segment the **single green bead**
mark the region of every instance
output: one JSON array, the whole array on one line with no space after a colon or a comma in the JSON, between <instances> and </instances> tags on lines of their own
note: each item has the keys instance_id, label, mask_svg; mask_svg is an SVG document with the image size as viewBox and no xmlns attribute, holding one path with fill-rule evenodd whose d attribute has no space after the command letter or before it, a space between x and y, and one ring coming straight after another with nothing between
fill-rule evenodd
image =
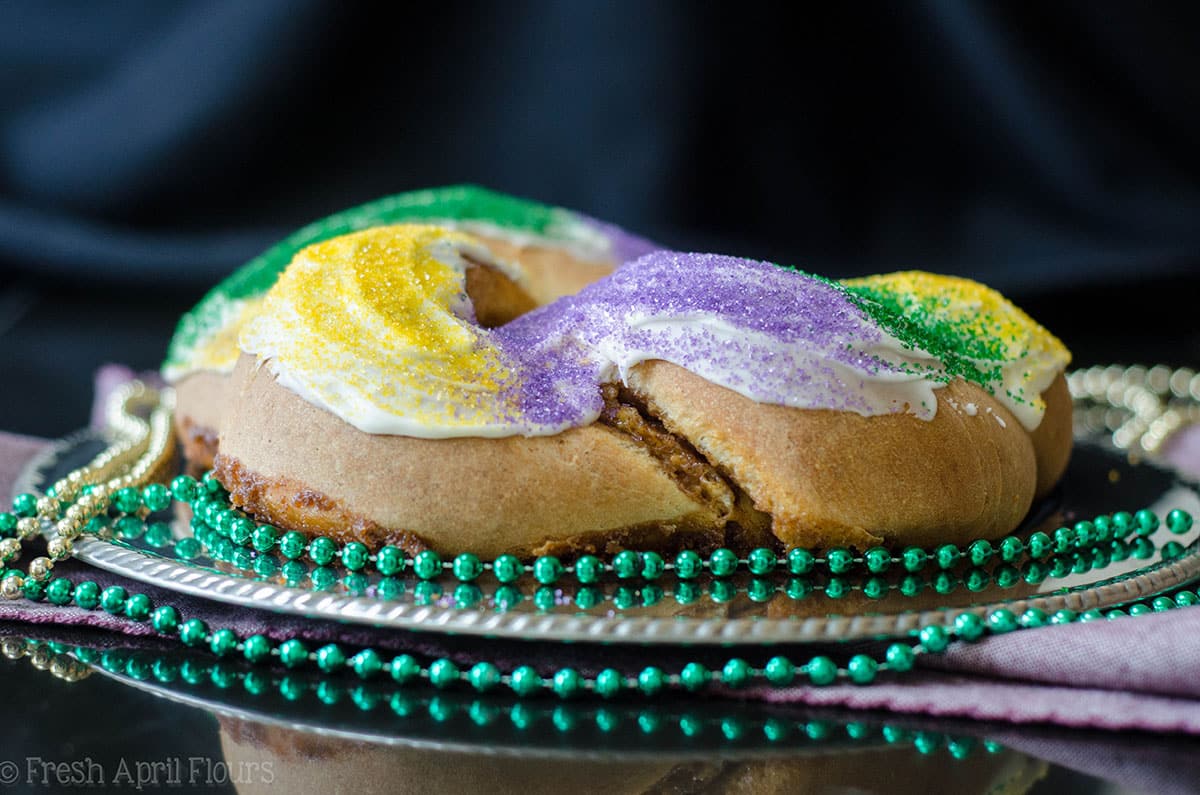
<instances>
[{"instance_id":1,"label":"single green bead","mask_svg":"<svg viewBox=\"0 0 1200 795\"><path fill-rule=\"evenodd\" d=\"M1134 515L1134 519L1137 531L1140 536L1148 536L1158 529L1160 523L1157 514L1150 510L1146 509L1138 510Z\"/></svg>"},{"instance_id":2,"label":"single green bead","mask_svg":"<svg viewBox=\"0 0 1200 795\"><path fill-rule=\"evenodd\" d=\"M1133 515L1128 512L1122 511L1113 514L1112 519L1115 537L1119 539L1123 539L1136 528L1136 523Z\"/></svg>"},{"instance_id":3,"label":"single green bead","mask_svg":"<svg viewBox=\"0 0 1200 795\"><path fill-rule=\"evenodd\" d=\"M323 671L327 673L332 673L338 671L345 666L346 662L345 654L339 646L335 644L327 644L316 651L316 659L318 667Z\"/></svg>"},{"instance_id":4,"label":"single green bead","mask_svg":"<svg viewBox=\"0 0 1200 795\"><path fill-rule=\"evenodd\" d=\"M959 583L959 579L953 572L947 571L940 571L934 576L933 583L933 587L936 592L941 595L947 595L953 592L957 587Z\"/></svg>"},{"instance_id":5,"label":"single green bead","mask_svg":"<svg viewBox=\"0 0 1200 795\"><path fill-rule=\"evenodd\" d=\"M551 556L541 556L534 561L533 572L535 580L542 585L551 585L557 582L564 572L564 567L557 557Z\"/></svg>"},{"instance_id":6,"label":"single green bead","mask_svg":"<svg viewBox=\"0 0 1200 795\"><path fill-rule=\"evenodd\" d=\"M1093 608L1080 613L1078 620L1084 623L1104 619L1104 615L1101 610Z\"/></svg>"},{"instance_id":7,"label":"single green bead","mask_svg":"<svg viewBox=\"0 0 1200 795\"><path fill-rule=\"evenodd\" d=\"M1029 539L1028 546L1029 555L1035 559L1042 559L1049 555L1053 551L1054 543L1052 539L1044 532L1039 531L1032 534Z\"/></svg>"},{"instance_id":8,"label":"single green bead","mask_svg":"<svg viewBox=\"0 0 1200 795\"><path fill-rule=\"evenodd\" d=\"M878 670L878 663L868 655L856 654L847 662L847 674L853 683L861 685L869 684L874 681Z\"/></svg>"},{"instance_id":9,"label":"single green bead","mask_svg":"<svg viewBox=\"0 0 1200 795\"><path fill-rule=\"evenodd\" d=\"M617 577L621 579L629 579L637 576L640 569L640 557L637 552L630 550L623 550L614 557L612 562L613 570Z\"/></svg>"},{"instance_id":10,"label":"single green bead","mask_svg":"<svg viewBox=\"0 0 1200 795\"><path fill-rule=\"evenodd\" d=\"M175 544L174 549L174 553L176 557L182 560L192 560L200 556L203 552L203 548L200 541L194 537L185 537L178 540Z\"/></svg>"},{"instance_id":11,"label":"single green bead","mask_svg":"<svg viewBox=\"0 0 1200 795\"><path fill-rule=\"evenodd\" d=\"M385 577L391 577L404 571L406 560L402 550L392 545L385 545L377 552L375 564L377 570Z\"/></svg>"},{"instance_id":12,"label":"single green bead","mask_svg":"<svg viewBox=\"0 0 1200 795\"><path fill-rule=\"evenodd\" d=\"M552 684L554 693L562 699L570 699L584 690L584 678L574 669L569 667L558 670L553 677Z\"/></svg>"},{"instance_id":13,"label":"single green bead","mask_svg":"<svg viewBox=\"0 0 1200 795\"><path fill-rule=\"evenodd\" d=\"M789 599L796 601L802 600L808 597L813 591L814 587L812 581L804 577L793 577L788 580L784 590Z\"/></svg>"},{"instance_id":14,"label":"single green bead","mask_svg":"<svg viewBox=\"0 0 1200 795\"><path fill-rule=\"evenodd\" d=\"M777 564L777 557L773 551L769 549L760 547L752 550L747 557L747 565L750 572L757 576L764 576L773 572Z\"/></svg>"},{"instance_id":15,"label":"single green bead","mask_svg":"<svg viewBox=\"0 0 1200 795\"><path fill-rule=\"evenodd\" d=\"M787 567L790 574L797 575L802 575L810 573L815 568L815 557L809 550L797 547L791 550L787 553Z\"/></svg>"},{"instance_id":16,"label":"single green bead","mask_svg":"<svg viewBox=\"0 0 1200 795\"><path fill-rule=\"evenodd\" d=\"M152 512L156 512L164 510L170 506L172 496L170 491L165 485L158 483L151 483L144 487L141 495L141 499L146 508Z\"/></svg>"},{"instance_id":17,"label":"single green bead","mask_svg":"<svg viewBox=\"0 0 1200 795\"><path fill-rule=\"evenodd\" d=\"M1176 605L1180 607L1184 607L1193 606L1200 602L1200 596L1191 591L1185 590L1180 590L1174 597Z\"/></svg>"},{"instance_id":18,"label":"single green bead","mask_svg":"<svg viewBox=\"0 0 1200 795\"><path fill-rule=\"evenodd\" d=\"M863 596L869 599L881 599L887 596L889 590L888 581L880 576L873 576L863 583Z\"/></svg>"},{"instance_id":19,"label":"single green bead","mask_svg":"<svg viewBox=\"0 0 1200 795\"><path fill-rule=\"evenodd\" d=\"M431 580L440 576L443 570L443 565L441 559L435 551L427 549L415 554L413 561L413 570L416 576L424 580Z\"/></svg>"},{"instance_id":20,"label":"single green bead","mask_svg":"<svg viewBox=\"0 0 1200 795\"><path fill-rule=\"evenodd\" d=\"M310 559L319 566L327 566L333 561L336 556L337 550L336 545L331 539L321 536L310 539L308 546L308 554Z\"/></svg>"},{"instance_id":21,"label":"single green bead","mask_svg":"<svg viewBox=\"0 0 1200 795\"><path fill-rule=\"evenodd\" d=\"M1186 550L1182 544L1176 541L1170 541L1162 545L1160 551L1160 555L1164 561L1171 561L1179 559L1185 554Z\"/></svg>"},{"instance_id":22,"label":"single green bead","mask_svg":"<svg viewBox=\"0 0 1200 795\"><path fill-rule=\"evenodd\" d=\"M170 485L170 492L174 497L182 502L189 503L193 502L199 494L196 480L188 475L179 475L173 479Z\"/></svg>"},{"instance_id":23,"label":"single green bead","mask_svg":"<svg viewBox=\"0 0 1200 795\"><path fill-rule=\"evenodd\" d=\"M1095 526L1092 522L1084 520L1076 523L1073 528L1075 535L1075 545L1078 547L1087 547L1093 545L1098 539L1098 535Z\"/></svg>"},{"instance_id":24,"label":"single green bead","mask_svg":"<svg viewBox=\"0 0 1200 795\"><path fill-rule=\"evenodd\" d=\"M910 645L900 643L896 643L889 646L886 651L885 658L887 665L889 669L898 672L905 672L910 671L913 667L915 662L916 654Z\"/></svg>"},{"instance_id":25,"label":"single green bead","mask_svg":"<svg viewBox=\"0 0 1200 795\"><path fill-rule=\"evenodd\" d=\"M902 595L910 598L915 596L922 592L926 584L922 578L915 574L908 574L900 582L899 589Z\"/></svg>"},{"instance_id":26,"label":"single green bead","mask_svg":"<svg viewBox=\"0 0 1200 795\"><path fill-rule=\"evenodd\" d=\"M383 662L378 652L369 648L361 650L350 659L350 665L358 677L362 679L370 679L379 674L383 668Z\"/></svg>"},{"instance_id":27,"label":"single green bead","mask_svg":"<svg viewBox=\"0 0 1200 795\"><path fill-rule=\"evenodd\" d=\"M533 601L535 606L541 611L546 612L552 611L558 605L558 594L554 588L549 586L539 586L534 593ZM632 598L629 604L622 609L627 609L632 606Z\"/></svg>"},{"instance_id":28,"label":"single green bead","mask_svg":"<svg viewBox=\"0 0 1200 795\"><path fill-rule=\"evenodd\" d=\"M282 664L288 668L294 668L299 666L308 661L308 650L304 643L298 639L294 639L285 640L279 647L279 658Z\"/></svg>"},{"instance_id":29,"label":"single green bead","mask_svg":"<svg viewBox=\"0 0 1200 795\"><path fill-rule=\"evenodd\" d=\"M773 598L776 591L776 585L769 579L756 577L750 580L746 587L747 596L753 601L759 603L769 602Z\"/></svg>"},{"instance_id":30,"label":"single green bead","mask_svg":"<svg viewBox=\"0 0 1200 795\"><path fill-rule=\"evenodd\" d=\"M279 545L280 553L286 558L290 560L296 560L303 556L307 541L304 535L296 531L289 531L284 534L280 540Z\"/></svg>"},{"instance_id":31,"label":"single green bead","mask_svg":"<svg viewBox=\"0 0 1200 795\"><path fill-rule=\"evenodd\" d=\"M39 601L44 598L47 584L31 577L27 577L23 580L21 588L23 597L30 601Z\"/></svg>"},{"instance_id":32,"label":"single green bead","mask_svg":"<svg viewBox=\"0 0 1200 795\"><path fill-rule=\"evenodd\" d=\"M953 567L962 555L954 544L943 544L935 549L935 559L938 566L943 570L947 570Z\"/></svg>"},{"instance_id":33,"label":"single green bead","mask_svg":"<svg viewBox=\"0 0 1200 795\"><path fill-rule=\"evenodd\" d=\"M709 569L713 576L718 577L726 577L730 576L736 572L738 565L738 558L731 550L724 548L719 548L712 553L709 558Z\"/></svg>"},{"instance_id":34,"label":"single green bead","mask_svg":"<svg viewBox=\"0 0 1200 795\"><path fill-rule=\"evenodd\" d=\"M310 573L310 579L313 585L313 589L317 591L326 591L332 589L337 582L337 577L332 568L325 566L321 566L313 569Z\"/></svg>"},{"instance_id":35,"label":"single green bead","mask_svg":"<svg viewBox=\"0 0 1200 795\"><path fill-rule=\"evenodd\" d=\"M500 684L502 679L499 669L493 664L489 662L478 662L469 669L467 676L468 683L478 692L483 693L492 690Z\"/></svg>"},{"instance_id":36,"label":"single green bead","mask_svg":"<svg viewBox=\"0 0 1200 795\"><path fill-rule=\"evenodd\" d=\"M1153 612L1151 607L1142 603L1137 603L1129 606L1128 610L1129 616L1139 616L1148 614Z\"/></svg>"},{"instance_id":37,"label":"single green bead","mask_svg":"<svg viewBox=\"0 0 1200 795\"><path fill-rule=\"evenodd\" d=\"M255 528L251 537L251 544L256 551L263 552L269 552L275 546L278 536L278 531L272 525L260 525Z\"/></svg>"},{"instance_id":38,"label":"single green bead","mask_svg":"<svg viewBox=\"0 0 1200 795\"><path fill-rule=\"evenodd\" d=\"M969 591L976 593L980 592L987 588L990 582L990 576L986 570L981 568L971 568L964 576L963 581Z\"/></svg>"},{"instance_id":39,"label":"single green bead","mask_svg":"<svg viewBox=\"0 0 1200 795\"><path fill-rule=\"evenodd\" d=\"M740 658L731 658L723 667L721 675L721 680L723 684L735 688L741 687L748 683L752 674L753 669L746 661Z\"/></svg>"},{"instance_id":40,"label":"single green bead","mask_svg":"<svg viewBox=\"0 0 1200 795\"><path fill-rule=\"evenodd\" d=\"M1025 628L1035 628L1045 626L1049 621L1049 615L1044 611L1035 607L1030 607L1023 612L1019 619L1020 625Z\"/></svg>"},{"instance_id":41,"label":"single green bead","mask_svg":"<svg viewBox=\"0 0 1200 795\"><path fill-rule=\"evenodd\" d=\"M664 559L657 552L651 551L645 551L640 554L641 562L641 576L648 581L656 580L664 574L666 569L666 565Z\"/></svg>"},{"instance_id":42,"label":"single green bead","mask_svg":"<svg viewBox=\"0 0 1200 795\"><path fill-rule=\"evenodd\" d=\"M422 606L431 604L442 597L444 591L438 582L424 580L417 583L413 589L413 598L415 603Z\"/></svg>"},{"instance_id":43,"label":"single green bead","mask_svg":"<svg viewBox=\"0 0 1200 795\"><path fill-rule=\"evenodd\" d=\"M1062 554L1073 548L1075 544L1075 533L1071 528L1063 527L1059 527L1054 532L1053 538L1054 552L1058 554Z\"/></svg>"},{"instance_id":44,"label":"single green bead","mask_svg":"<svg viewBox=\"0 0 1200 795\"><path fill-rule=\"evenodd\" d=\"M954 759L959 760L963 760L969 757L973 752L976 746L976 740L970 737L948 738L946 745L947 750Z\"/></svg>"},{"instance_id":45,"label":"single green bead","mask_svg":"<svg viewBox=\"0 0 1200 795\"><path fill-rule=\"evenodd\" d=\"M830 572L836 575L847 573L853 568L854 562L854 558L853 554L850 550L839 547L829 548L825 553L826 565Z\"/></svg>"},{"instance_id":46,"label":"single green bead","mask_svg":"<svg viewBox=\"0 0 1200 795\"><path fill-rule=\"evenodd\" d=\"M412 681L419 676L421 669L419 664L413 656L406 654L402 654L393 658L388 667L388 671L393 680L402 685Z\"/></svg>"},{"instance_id":47,"label":"single green bead","mask_svg":"<svg viewBox=\"0 0 1200 795\"><path fill-rule=\"evenodd\" d=\"M836 680L838 671L837 666L831 659L825 656L815 656L804 666L811 684L818 686L830 685Z\"/></svg>"},{"instance_id":48,"label":"single green bead","mask_svg":"<svg viewBox=\"0 0 1200 795\"><path fill-rule=\"evenodd\" d=\"M1067 609L1062 609L1055 612L1050 618L1050 623L1055 624L1069 624L1076 620L1078 615L1075 611Z\"/></svg>"},{"instance_id":49,"label":"single green bead","mask_svg":"<svg viewBox=\"0 0 1200 795\"><path fill-rule=\"evenodd\" d=\"M1018 538L1014 536L1008 536L1001 541L999 547L999 552L1001 560L1010 563L1014 562L1019 559L1025 549L1023 542Z\"/></svg>"},{"instance_id":50,"label":"single green bead","mask_svg":"<svg viewBox=\"0 0 1200 795\"><path fill-rule=\"evenodd\" d=\"M221 628L212 632L209 641L210 650L217 656L224 656L236 650L238 643L238 637L231 629L225 628Z\"/></svg>"},{"instance_id":51,"label":"single green bead","mask_svg":"<svg viewBox=\"0 0 1200 795\"><path fill-rule=\"evenodd\" d=\"M1041 561L1037 560L1030 560L1022 569L1022 577L1026 583L1034 585L1039 584L1045 580L1049 573L1049 567Z\"/></svg>"},{"instance_id":52,"label":"single green bead","mask_svg":"<svg viewBox=\"0 0 1200 795\"><path fill-rule=\"evenodd\" d=\"M475 583L459 583L453 593L454 607L461 609L471 608L479 604L483 598L483 592Z\"/></svg>"},{"instance_id":53,"label":"single green bead","mask_svg":"<svg viewBox=\"0 0 1200 795\"><path fill-rule=\"evenodd\" d=\"M514 582L520 578L524 571L523 563L516 557L509 554L503 554L496 558L492 564L492 568L493 574L498 582L506 584Z\"/></svg>"},{"instance_id":54,"label":"single green bead","mask_svg":"<svg viewBox=\"0 0 1200 795\"><path fill-rule=\"evenodd\" d=\"M509 679L509 686L517 695L523 697L532 695L541 689L543 682L541 677L532 666L520 666L511 672Z\"/></svg>"},{"instance_id":55,"label":"single green bead","mask_svg":"<svg viewBox=\"0 0 1200 795\"><path fill-rule=\"evenodd\" d=\"M1049 578L1058 579L1064 577L1071 571L1072 565L1072 561L1063 555L1057 555L1051 559L1048 574Z\"/></svg>"},{"instance_id":56,"label":"single green bead","mask_svg":"<svg viewBox=\"0 0 1200 795\"><path fill-rule=\"evenodd\" d=\"M135 516L124 516L112 523L117 536L129 540L136 540L142 537L146 531L146 525L142 520Z\"/></svg>"},{"instance_id":57,"label":"single green bead","mask_svg":"<svg viewBox=\"0 0 1200 795\"><path fill-rule=\"evenodd\" d=\"M256 634L249 637L244 641L243 648L243 655L250 663L257 663L269 659L271 655L272 645L269 639L263 635Z\"/></svg>"},{"instance_id":58,"label":"single green bead","mask_svg":"<svg viewBox=\"0 0 1200 795\"><path fill-rule=\"evenodd\" d=\"M45 596L48 601L55 605L64 606L71 603L74 592L74 585L70 580L62 577L56 577L47 584L45 591Z\"/></svg>"},{"instance_id":59,"label":"single green bead","mask_svg":"<svg viewBox=\"0 0 1200 795\"><path fill-rule=\"evenodd\" d=\"M680 682L685 689L694 692L701 690L708 684L711 675L708 669L700 663L692 662L685 665L680 674Z\"/></svg>"},{"instance_id":60,"label":"single green bead","mask_svg":"<svg viewBox=\"0 0 1200 795\"><path fill-rule=\"evenodd\" d=\"M1155 612L1164 612L1175 608L1176 606L1175 602L1171 598L1164 596L1160 596L1153 599L1151 603L1152 607Z\"/></svg>"},{"instance_id":61,"label":"single green bead","mask_svg":"<svg viewBox=\"0 0 1200 795\"><path fill-rule=\"evenodd\" d=\"M1190 513L1179 509L1173 509L1167 515L1166 520L1166 524L1170 532L1176 534L1185 534L1193 527L1193 519Z\"/></svg>"},{"instance_id":62,"label":"single green bead","mask_svg":"<svg viewBox=\"0 0 1200 795\"><path fill-rule=\"evenodd\" d=\"M990 631L996 634L1004 634L1018 629L1020 625L1016 616L1012 611L1005 608L999 608L989 613L987 619L987 625Z\"/></svg>"},{"instance_id":63,"label":"single green bead","mask_svg":"<svg viewBox=\"0 0 1200 795\"><path fill-rule=\"evenodd\" d=\"M864 561L869 572L873 574L882 574L887 572L892 563L892 557L890 552L886 549L882 547L873 547L864 552Z\"/></svg>"},{"instance_id":64,"label":"single green bead","mask_svg":"<svg viewBox=\"0 0 1200 795\"><path fill-rule=\"evenodd\" d=\"M662 719L655 711L645 711L640 713L637 720L639 728L644 734L651 734L657 731L661 727Z\"/></svg>"},{"instance_id":65,"label":"single green bead","mask_svg":"<svg viewBox=\"0 0 1200 795\"><path fill-rule=\"evenodd\" d=\"M684 550L677 554L674 561L675 572L677 577L682 580L687 580L694 579L702 573L703 569L703 561L699 554L691 550Z\"/></svg>"},{"instance_id":66,"label":"single green bead","mask_svg":"<svg viewBox=\"0 0 1200 795\"><path fill-rule=\"evenodd\" d=\"M597 728L604 733L608 733L614 730L617 726L619 722L619 718L613 711L604 708L597 710L594 718Z\"/></svg>"},{"instance_id":67,"label":"single green bead","mask_svg":"<svg viewBox=\"0 0 1200 795\"><path fill-rule=\"evenodd\" d=\"M601 671L597 674L594 684L594 692L598 695L606 699L611 698L619 694L624 685L624 680L618 671L609 668Z\"/></svg>"},{"instance_id":68,"label":"single green bead","mask_svg":"<svg viewBox=\"0 0 1200 795\"><path fill-rule=\"evenodd\" d=\"M645 695L653 695L659 692L662 688L666 687L667 679L667 675L663 673L661 668L655 667L655 665L648 665L648 667L642 669L642 673L637 675L637 686Z\"/></svg>"},{"instance_id":69,"label":"single green bead","mask_svg":"<svg viewBox=\"0 0 1200 795\"><path fill-rule=\"evenodd\" d=\"M1151 510L1143 508L1133 515L1134 524L1138 530L1139 536L1148 536L1158 529L1158 515Z\"/></svg>"},{"instance_id":70,"label":"single green bead","mask_svg":"<svg viewBox=\"0 0 1200 795\"><path fill-rule=\"evenodd\" d=\"M765 664L764 673L768 681L778 686L785 686L791 684L795 676L795 666L790 660L782 656L774 656Z\"/></svg>"},{"instance_id":71,"label":"single green bead","mask_svg":"<svg viewBox=\"0 0 1200 795\"><path fill-rule=\"evenodd\" d=\"M217 496L218 495L223 496L225 492L223 486L216 478L215 472L210 470L203 475L201 482L207 492L211 495Z\"/></svg>"},{"instance_id":72,"label":"single green bead","mask_svg":"<svg viewBox=\"0 0 1200 795\"><path fill-rule=\"evenodd\" d=\"M830 578L827 582L824 588L825 596L830 599L841 599L848 595L852 589L850 582L846 578L834 576Z\"/></svg>"},{"instance_id":73,"label":"single green bead","mask_svg":"<svg viewBox=\"0 0 1200 795\"><path fill-rule=\"evenodd\" d=\"M978 639L984 634L985 628L984 622L976 613L961 613L954 618L954 627L955 635L960 638L969 641L973 641Z\"/></svg>"},{"instance_id":74,"label":"single green bead","mask_svg":"<svg viewBox=\"0 0 1200 795\"><path fill-rule=\"evenodd\" d=\"M995 551L990 542L985 539L978 539L970 544L967 549L966 555L972 565L977 567L986 565L992 558L995 553Z\"/></svg>"},{"instance_id":75,"label":"single green bead","mask_svg":"<svg viewBox=\"0 0 1200 795\"><path fill-rule=\"evenodd\" d=\"M913 738L913 746L921 755L930 755L937 751L941 746L943 739L941 734L935 732L917 731Z\"/></svg>"},{"instance_id":76,"label":"single green bead","mask_svg":"<svg viewBox=\"0 0 1200 795\"><path fill-rule=\"evenodd\" d=\"M475 555L470 553L461 553L453 559L451 570L455 578L464 583L472 582L482 575L484 568L482 561Z\"/></svg>"},{"instance_id":77,"label":"single green bead","mask_svg":"<svg viewBox=\"0 0 1200 795\"><path fill-rule=\"evenodd\" d=\"M601 589L594 586L586 585L580 587L576 592L574 599L576 606L583 610L589 610L604 602L604 595Z\"/></svg>"},{"instance_id":78,"label":"single green bead","mask_svg":"<svg viewBox=\"0 0 1200 795\"><path fill-rule=\"evenodd\" d=\"M119 615L123 613L126 600L128 596L126 591L123 587L114 585L104 589L100 597L100 605L104 611L114 615Z\"/></svg>"},{"instance_id":79,"label":"single green bead","mask_svg":"<svg viewBox=\"0 0 1200 795\"><path fill-rule=\"evenodd\" d=\"M1142 536L1138 536L1133 541L1131 545L1131 556L1136 559L1143 560L1149 559L1153 556L1155 549L1155 545L1149 538Z\"/></svg>"},{"instance_id":80,"label":"single green bead","mask_svg":"<svg viewBox=\"0 0 1200 795\"><path fill-rule=\"evenodd\" d=\"M932 653L939 653L945 650L949 643L949 635L945 629L938 625L931 625L923 628L918 632L918 637L922 646L928 651Z\"/></svg>"},{"instance_id":81,"label":"single green bead","mask_svg":"<svg viewBox=\"0 0 1200 795\"><path fill-rule=\"evenodd\" d=\"M460 672L456 665L448 659L442 658L432 662L429 667L428 674L430 683L439 689L443 689L457 682L460 677Z\"/></svg>"},{"instance_id":82,"label":"single green bead","mask_svg":"<svg viewBox=\"0 0 1200 795\"><path fill-rule=\"evenodd\" d=\"M1105 617L1108 620L1115 620L1115 619L1128 617L1128 613L1119 608L1115 608L1106 612Z\"/></svg>"},{"instance_id":83,"label":"single green bead","mask_svg":"<svg viewBox=\"0 0 1200 795\"><path fill-rule=\"evenodd\" d=\"M179 632L181 641L186 645L194 647L198 647L206 642L209 630L207 625L203 620L194 618L186 621L181 625Z\"/></svg>"},{"instance_id":84,"label":"single green bead","mask_svg":"<svg viewBox=\"0 0 1200 795\"><path fill-rule=\"evenodd\" d=\"M8 537L14 534L18 522L18 518L15 513L7 512L0 512L0 538L4 537Z\"/></svg>"},{"instance_id":85,"label":"single green bead","mask_svg":"<svg viewBox=\"0 0 1200 795\"><path fill-rule=\"evenodd\" d=\"M125 615L130 619L141 622L149 619L153 610L153 605L151 599L145 594L138 593L130 596L127 600L125 606Z\"/></svg>"},{"instance_id":86,"label":"single green bead","mask_svg":"<svg viewBox=\"0 0 1200 795\"><path fill-rule=\"evenodd\" d=\"M1097 517L1091 521L1096 532L1096 543L1107 544L1113 540L1114 534L1114 527L1110 516L1102 515Z\"/></svg>"},{"instance_id":87,"label":"single green bead","mask_svg":"<svg viewBox=\"0 0 1200 795\"><path fill-rule=\"evenodd\" d=\"M156 548L162 548L168 546L172 543L173 538L171 526L164 522L156 522L147 525L145 535L145 543L150 546Z\"/></svg>"},{"instance_id":88,"label":"single green bead","mask_svg":"<svg viewBox=\"0 0 1200 795\"><path fill-rule=\"evenodd\" d=\"M73 599L76 605L86 610L94 610L100 605L100 589L97 583L89 580L81 582L76 586Z\"/></svg>"},{"instance_id":89,"label":"single green bead","mask_svg":"<svg viewBox=\"0 0 1200 795\"><path fill-rule=\"evenodd\" d=\"M142 506L141 496L137 489L133 487L125 487L113 493L111 500L111 504L117 511L128 514L136 513Z\"/></svg>"},{"instance_id":90,"label":"single green bead","mask_svg":"<svg viewBox=\"0 0 1200 795\"><path fill-rule=\"evenodd\" d=\"M22 518L30 518L36 516L37 510L37 497L29 493L23 493L15 496L12 503L13 509L13 513Z\"/></svg>"}]
</instances>

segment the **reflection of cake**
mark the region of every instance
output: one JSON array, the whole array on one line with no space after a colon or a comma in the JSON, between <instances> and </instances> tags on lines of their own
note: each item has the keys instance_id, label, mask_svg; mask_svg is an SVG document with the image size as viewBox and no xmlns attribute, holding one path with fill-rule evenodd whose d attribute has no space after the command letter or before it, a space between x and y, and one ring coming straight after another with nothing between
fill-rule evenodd
<instances>
[{"instance_id":1,"label":"reflection of cake","mask_svg":"<svg viewBox=\"0 0 1200 795\"><path fill-rule=\"evenodd\" d=\"M338 213L301 229L255 259L213 289L180 322L163 366L163 375L177 387L177 425L189 463L198 468L209 468L215 454L227 379L238 357L237 338L242 322L256 311L264 294L299 249L331 237L382 224L406 222L432 222L472 232L494 257L504 262L517 287L535 304L547 303L561 295L570 294L609 272L617 264L652 250L651 244L614 227L563 209L544 206L470 186L457 186L395 195Z\"/></svg>"},{"instance_id":2,"label":"reflection of cake","mask_svg":"<svg viewBox=\"0 0 1200 795\"><path fill-rule=\"evenodd\" d=\"M992 795L1015 795L1026 792L1046 773L1046 764L1014 752L984 753L981 749L964 759L950 759L945 751L927 757L910 749L886 747L831 748L825 753L804 752L789 758L777 752L767 759L739 759L736 750L704 761L678 762L669 758L636 760L545 757L533 753L520 757L387 746L331 738L221 717L221 744L228 769L242 774L235 782L238 793L305 792L405 793L520 793L606 792L615 795L690 793L715 795L847 792L864 793L988 793Z\"/></svg>"},{"instance_id":3,"label":"reflection of cake","mask_svg":"<svg viewBox=\"0 0 1200 795\"><path fill-rule=\"evenodd\" d=\"M243 328L215 469L237 504L283 528L442 552L554 554L622 548L908 545L998 537L1011 531L1063 472L1070 449L1070 402L1061 373L1070 356L1057 340L998 294L972 282L912 272L840 284L768 264L726 257L661 252L640 258L575 295L491 328L483 315L502 321L522 311L509 300L521 278L468 235L434 226L381 226L302 250Z\"/></svg>"}]
</instances>

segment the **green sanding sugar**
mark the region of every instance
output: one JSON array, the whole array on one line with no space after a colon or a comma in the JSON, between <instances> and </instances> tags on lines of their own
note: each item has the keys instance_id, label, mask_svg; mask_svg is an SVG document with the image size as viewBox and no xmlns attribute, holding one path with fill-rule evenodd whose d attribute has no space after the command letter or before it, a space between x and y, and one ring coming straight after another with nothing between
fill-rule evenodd
<instances>
[{"instance_id":1,"label":"green sanding sugar","mask_svg":"<svg viewBox=\"0 0 1200 795\"><path fill-rule=\"evenodd\" d=\"M185 365L191 352L220 331L239 301L266 293L298 252L307 246L344 234L383 224L463 219L558 242L587 244L595 240L595 234L572 212L501 194L475 186L453 186L397 194L337 213L300 229L245 265L206 294L196 306L182 317L169 346L164 368Z\"/></svg>"}]
</instances>

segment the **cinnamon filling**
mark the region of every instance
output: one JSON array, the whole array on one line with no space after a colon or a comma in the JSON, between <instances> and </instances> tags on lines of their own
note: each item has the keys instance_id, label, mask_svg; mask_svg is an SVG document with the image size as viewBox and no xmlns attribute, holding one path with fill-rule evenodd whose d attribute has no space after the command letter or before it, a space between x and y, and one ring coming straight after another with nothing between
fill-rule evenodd
<instances>
[{"instance_id":1,"label":"cinnamon filling","mask_svg":"<svg viewBox=\"0 0 1200 795\"><path fill-rule=\"evenodd\" d=\"M737 549L759 546L778 546L778 541L771 532L772 517L755 507L751 498L729 477L713 464L682 436L671 432L659 418L660 414L646 398L619 384L606 384L601 388L605 404L598 421L633 440L653 456L683 492L705 506L713 514L715 526L725 529L726 544Z\"/></svg>"}]
</instances>

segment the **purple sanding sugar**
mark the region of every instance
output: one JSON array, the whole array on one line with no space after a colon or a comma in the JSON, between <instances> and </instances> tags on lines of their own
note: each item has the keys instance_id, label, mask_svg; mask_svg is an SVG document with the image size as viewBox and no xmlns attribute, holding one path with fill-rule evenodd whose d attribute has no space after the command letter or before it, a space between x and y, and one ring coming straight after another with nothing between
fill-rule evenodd
<instances>
[{"instance_id":1,"label":"purple sanding sugar","mask_svg":"<svg viewBox=\"0 0 1200 795\"><path fill-rule=\"evenodd\" d=\"M610 277L496 330L493 337L519 374L514 402L527 422L560 427L589 423L601 409L600 383L639 361L662 359L702 374L720 372L722 384L767 403L787 404L798 392L817 390L822 408L868 411L861 397L862 380L845 383L845 368L862 373L902 372L867 352L883 335L837 286L811 276L766 263L718 255L658 251L627 264Z\"/></svg>"}]
</instances>

